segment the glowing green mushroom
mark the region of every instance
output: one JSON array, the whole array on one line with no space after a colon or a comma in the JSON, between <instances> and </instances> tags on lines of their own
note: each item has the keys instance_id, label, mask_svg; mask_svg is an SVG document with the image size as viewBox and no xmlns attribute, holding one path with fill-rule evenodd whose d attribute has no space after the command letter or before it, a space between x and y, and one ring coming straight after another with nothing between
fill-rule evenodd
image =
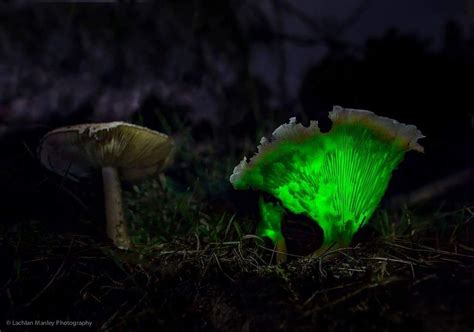
<instances>
[{"instance_id":1,"label":"glowing green mushroom","mask_svg":"<svg viewBox=\"0 0 474 332\"><path fill-rule=\"evenodd\" d=\"M424 137L415 126L403 124L391 119L379 116L369 111L343 108L335 105L329 116L333 124L331 130L326 133L320 132L317 121L311 121L309 127L305 127L292 118L288 124L283 124L274 131L270 141L263 137L257 153L249 162L246 157L235 168L230 180L235 189L253 189L267 192L281 201L282 206L295 214L304 214L319 224L324 233L324 241L319 253L330 247L336 248L348 246L357 230L369 220L386 190L393 171L402 160L407 151L412 150L423 152L423 147L418 144L417 140ZM260 200L260 208L262 220L256 232L261 236L266 236L273 240L280 251L285 249L284 239L281 230L281 222L285 211L278 205Z\"/></svg>"}]
</instances>

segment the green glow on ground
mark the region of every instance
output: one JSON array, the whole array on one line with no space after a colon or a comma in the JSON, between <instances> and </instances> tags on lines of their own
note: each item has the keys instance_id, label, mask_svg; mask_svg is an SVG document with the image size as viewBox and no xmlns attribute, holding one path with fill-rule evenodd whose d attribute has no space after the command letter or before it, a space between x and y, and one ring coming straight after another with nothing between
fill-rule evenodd
<instances>
[{"instance_id":1,"label":"green glow on ground","mask_svg":"<svg viewBox=\"0 0 474 332\"><path fill-rule=\"evenodd\" d=\"M359 228L369 220L380 201L387 187L393 171L402 160L406 149L401 143L391 139L383 138L373 130L359 123L334 125L330 132L324 134L318 133L311 137L303 140L278 142L277 148L272 148L262 154L259 159L251 168L246 170L238 182L233 184L237 190L251 188L267 192L278 198L287 209L296 214L303 213L319 224L324 232L324 246L336 242L341 245L349 245L353 236ZM281 235L281 231L276 229L280 224L282 215L274 205L261 203L262 221L259 227L259 233L274 238Z\"/></svg>"}]
</instances>

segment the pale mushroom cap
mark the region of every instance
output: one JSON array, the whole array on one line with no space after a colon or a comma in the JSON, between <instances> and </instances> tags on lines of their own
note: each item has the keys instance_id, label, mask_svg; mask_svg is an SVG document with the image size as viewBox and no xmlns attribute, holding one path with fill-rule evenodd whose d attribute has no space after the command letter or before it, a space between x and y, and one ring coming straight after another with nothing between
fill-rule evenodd
<instances>
[{"instance_id":1,"label":"pale mushroom cap","mask_svg":"<svg viewBox=\"0 0 474 332\"><path fill-rule=\"evenodd\" d=\"M333 123L333 127L346 124L355 123L360 123L367 127L372 129L385 139L401 145L406 151L413 150L420 152L424 151L423 147L416 141L425 137L416 126L404 124L390 118L379 116L372 112L364 110L345 108L338 106L334 106L332 111L329 113L329 117ZM230 177L230 181L233 185L240 180L245 172L249 171L264 156L267 151L272 151L277 148L282 142L289 141L298 142L317 135L326 135L319 130L318 121L311 121L308 127L296 122L296 118L292 117L287 123L281 125L273 131L271 139L262 137L260 144L257 148L257 153L249 160L245 156L241 162L234 168L233 173Z\"/></svg>"},{"instance_id":2,"label":"pale mushroom cap","mask_svg":"<svg viewBox=\"0 0 474 332\"><path fill-rule=\"evenodd\" d=\"M364 110L345 108L338 106L334 106L332 111L329 113L329 117L333 123L333 125L352 123L362 123L373 129L386 139L389 140L398 140L407 150L414 150L420 152L424 152L423 148L417 141L420 139L425 137L416 126L404 124L390 118L379 116L372 112Z\"/></svg>"},{"instance_id":3,"label":"pale mushroom cap","mask_svg":"<svg viewBox=\"0 0 474 332\"><path fill-rule=\"evenodd\" d=\"M38 154L42 164L51 171L75 179L87 176L95 170L104 167L113 167L117 168L123 180L138 180L161 170L167 162L173 146L173 141L169 136L147 128L122 122L84 124L59 128L50 132L43 137L38 150Z\"/></svg>"}]
</instances>

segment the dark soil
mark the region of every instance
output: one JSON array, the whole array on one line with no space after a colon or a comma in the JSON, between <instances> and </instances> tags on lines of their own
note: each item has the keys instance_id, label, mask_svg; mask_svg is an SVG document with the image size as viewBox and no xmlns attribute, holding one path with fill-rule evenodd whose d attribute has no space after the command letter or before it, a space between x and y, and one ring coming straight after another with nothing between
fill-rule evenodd
<instances>
[{"instance_id":1,"label":"dark soil","mask_svg":"<svg viewBox=\"0 0 474 332\"><path fill-rule=\"evenodd\" d=\"M403 238L358 244L355 248L338 251L321 258L306 258L290 257L289 262L279 266L271 263L271 249L265 249L260 241L250 238L227 243L207 244L198 251L192 242L167 244L152 248L139 248L132 252L122 252L89 236L45 232L41 224L30 222L2 231L2 258L3 263L0 299L2 310L2 321L54 319L91 321L95 330L172 330L211 331L300 330L304 331L331 330L389 331L394 330L445 331L470 331L474 325L474 308L472 303L474 268L473 249L465 246L459 240L451 244L451 251L432 247L428 237L421 243ZM465 223L463 232L472 232L472 224ZM7 330L29 331L35 328L24 327Z\"/></svg>"}]
</instances>

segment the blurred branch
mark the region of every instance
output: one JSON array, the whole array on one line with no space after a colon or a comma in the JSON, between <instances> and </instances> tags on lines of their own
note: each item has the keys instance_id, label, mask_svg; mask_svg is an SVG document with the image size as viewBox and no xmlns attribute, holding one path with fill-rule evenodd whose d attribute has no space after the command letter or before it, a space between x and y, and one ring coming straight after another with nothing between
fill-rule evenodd
<instances>
[{"instance_id":1,"label":"blurred branch","mask_svg":"<svg viewBox=\"0 0 474 332\"><path fill-rule=\"evenodd\" d=\"M285 0L275 0L275 2L279 4L283 10L295 17L304 23L308 26L314 31L319 33L322 29L317 19L309 15L302 10L290 3Z\"/></svg>"},{"instance_id":2,"label":"blurred branch","mask_svg":"<svg viewBox=\"0 0 474 332\"><path fill-rule=\"evenodd\" d=\"M341 35L356 23L364 12L370 5L372 0L361 0L358 6L346 17L340 21L329 27L327 27L319 22L320 18L315 18L295 6L286 0L273 0L277 3L289 14L295 17L308 26L313 32L320 37L316 39L298 40L300 39L295 39L305 45L319 42L328 38L333 39L333 38Z\"/></svg>"},{"instance_id":3,"label":"blurred branch","mask_svg":"<svg viewBox=\"0 0 474 332\"><path fill-rule=\"evenodd\" d=\"M344 33L344 32L355 24L360 18L364 12L368 9L370 5L372 0L362 0L356 8L341 22L339 24L337 34Z\"/></svg>"},{"instance_id":4,"label":"blurred branch","mask_svg":"<svg viewBox=\"0 0 474 332\"><path fill-rule=\"evenodd\" d=\"M277 26L277 29L272 29L269 25L267 28L271 38L295 44L302 47L311 47L322 43L324 39L315 37L303 36L297 34L289 33ZM282 1L278 0L273 0L273 5L278 7L280 12L289 12L285 6L282 6ZM256 11L263 11L256 3L252 2L247 2L247 5ZM285 16L281 14L282 18ZM317 23L315 19L314 23Z\"/></svg>"},{"instance_id":5,"label":"blurred branch","mask_svg":"<svg viewBox=\"0 0 474 332\"><path fill-rule=\"evenodd\" d=\"M389 205L391 208L396 209L406 206L412 206L435 199L443 195L457 187L463 186L470 181L474 180L474 168L470 167L462 171L453 174L440 180L435 181L409 193L396 196L390 200Z\"/></svg>"},{"instance_id":6,"label":"blurred branch","mask_svg":"<svg viewBox=\"0 0 474 332\"><path fill-rule=\"evenodd\" d=\"M275 38L298 45L298 46L307 47L311 47L322 43L323 39L318 38L314 38L285 33L276 32L273 34Z\"/></svg>"}]
</instances>

